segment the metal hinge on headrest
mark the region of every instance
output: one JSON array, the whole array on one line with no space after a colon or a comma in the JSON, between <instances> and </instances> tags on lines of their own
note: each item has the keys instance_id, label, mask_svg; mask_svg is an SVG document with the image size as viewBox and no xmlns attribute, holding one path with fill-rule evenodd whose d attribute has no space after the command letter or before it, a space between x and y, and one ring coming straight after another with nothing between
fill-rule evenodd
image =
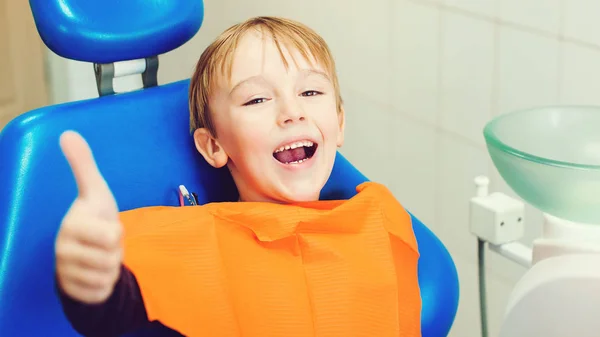
<instances>
[{"instance_id":1,"label":"metal hinge on headrest","mask_svg":"<svg viewBox=\"0 0 600 337\"><path fill-rule=\"evenodd\" d=\"M153 87L158 85L157 76L159 64L157 55L149 58L125 61L104 64L94 63L94 69L99 96L103 96L115 94L113 85L113 81L115 78L137 74L141 74L142 78L143 88Z\"/></svg>"}]
</instances>

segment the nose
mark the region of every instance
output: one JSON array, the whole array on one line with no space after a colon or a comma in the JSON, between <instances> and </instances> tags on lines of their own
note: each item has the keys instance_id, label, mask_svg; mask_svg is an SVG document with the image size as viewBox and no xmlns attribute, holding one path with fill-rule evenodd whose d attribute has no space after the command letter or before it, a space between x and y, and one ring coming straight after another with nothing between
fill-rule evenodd
<instances>
[{"instance_id":1,"label":"nose","mask_svg":"<svg viewBox=\"0 0 600 337\"><path fill-rule=\"evenodd\" d=\"M278 123L282 126L293 124L298 122L302 122L306 120L306 115L302 107L298 103L295 99L289 99L284 101L283 101L279 108Z\"/></svg>"}]
</instances>

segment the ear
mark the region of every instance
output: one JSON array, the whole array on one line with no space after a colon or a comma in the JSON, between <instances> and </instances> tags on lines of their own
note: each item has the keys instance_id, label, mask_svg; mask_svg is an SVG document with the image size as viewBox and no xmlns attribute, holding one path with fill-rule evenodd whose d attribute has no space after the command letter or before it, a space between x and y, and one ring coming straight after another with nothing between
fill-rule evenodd
<instances>
[{"instance_id":1,"label":"ear","mask_svg":"<svg viewBox=\"0 0 600 337\"><path fill-rule=\"evenodd\" d=\"M210 133L206 128L200 128L194 131L194 139L196 148L210 165L216 168L220 168L226 165L228 161L228 156L221 145L219 143Z\"/></svg>"},{"instance_id":2,"label":"ear","mask_svg":"<svg viewBox=\"0 0 600 337\"><path fill-rule=\"evenodd\" d=\"M338 113L339 127L339 131L338 136L336 142L337 146L340 147L343 145L344 141L345 120L345 111L343 107L342 105Z\"/></svg>"}]
</instances>

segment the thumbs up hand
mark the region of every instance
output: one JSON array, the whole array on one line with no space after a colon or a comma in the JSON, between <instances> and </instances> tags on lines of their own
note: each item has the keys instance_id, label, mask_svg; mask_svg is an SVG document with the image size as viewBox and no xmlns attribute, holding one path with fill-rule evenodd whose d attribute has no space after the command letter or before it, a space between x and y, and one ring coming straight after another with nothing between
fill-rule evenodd
<instances>
[{"instance_id":1,"label":"thumbs up hand","mask_svg":"<svg viewBox=\"0 0 600 337\"><path fill-rule=\"evenodd\" d=\"M77 301L89 304L97 304L106 301L111 294L118 279L121 268L122 254L121 239L122 233L117 204L107 184L98 169L89 146L81 136L74 132L69 131L61 134L60 143L63 152L70 166L76 181L78 189L78 195L63 220L57 238L55 247L56 253L56 270L59 287L70 297Z\"/></svg>"}]
</instances>

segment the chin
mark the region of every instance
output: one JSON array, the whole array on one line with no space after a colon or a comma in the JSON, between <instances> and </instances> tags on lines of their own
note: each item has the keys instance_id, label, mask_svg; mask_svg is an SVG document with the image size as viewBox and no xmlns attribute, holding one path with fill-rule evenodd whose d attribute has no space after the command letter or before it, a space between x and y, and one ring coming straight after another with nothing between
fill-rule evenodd
<instances>
[{"instance_id":1,"label":"chin","mask_svg":"<svg viewBox=\"0 0 600 337\"><path fill-rule=\"evenodd\" d=\"M322 181L315 181L313 178L308 181L296 181L290 184L284 184L281 188L279 193L283 200L288 203L308 202L315 201L319 200L320 194L322 189L326 182L326 180Z\"/></svg>"},{"instance_id":2,"label":"chin","mask_svg":"<svg viewBox=\"0 0 600 337\"><path fill-rule=\"evenodd\" d=\"M283 202L288 203L294 203L305 202L318 201L320 194L320 190L316 191L313 189L309 190L305 189L285 189L285 191L281 191L280 195Z\"/></svg>"},{"instance_id":3,"label":"chin","mask_svg":"<svg viewBox=\"0 0 600 337\"><path fill-rule=\"evenodd\" d=\"M313 194L306 193L308 194L304 195L299 194L292 198L291 197L289 202L294 203L309 202L318 201L320 193L315 193L317 194L311 193Z\"/></svg>"}]
</instances>

